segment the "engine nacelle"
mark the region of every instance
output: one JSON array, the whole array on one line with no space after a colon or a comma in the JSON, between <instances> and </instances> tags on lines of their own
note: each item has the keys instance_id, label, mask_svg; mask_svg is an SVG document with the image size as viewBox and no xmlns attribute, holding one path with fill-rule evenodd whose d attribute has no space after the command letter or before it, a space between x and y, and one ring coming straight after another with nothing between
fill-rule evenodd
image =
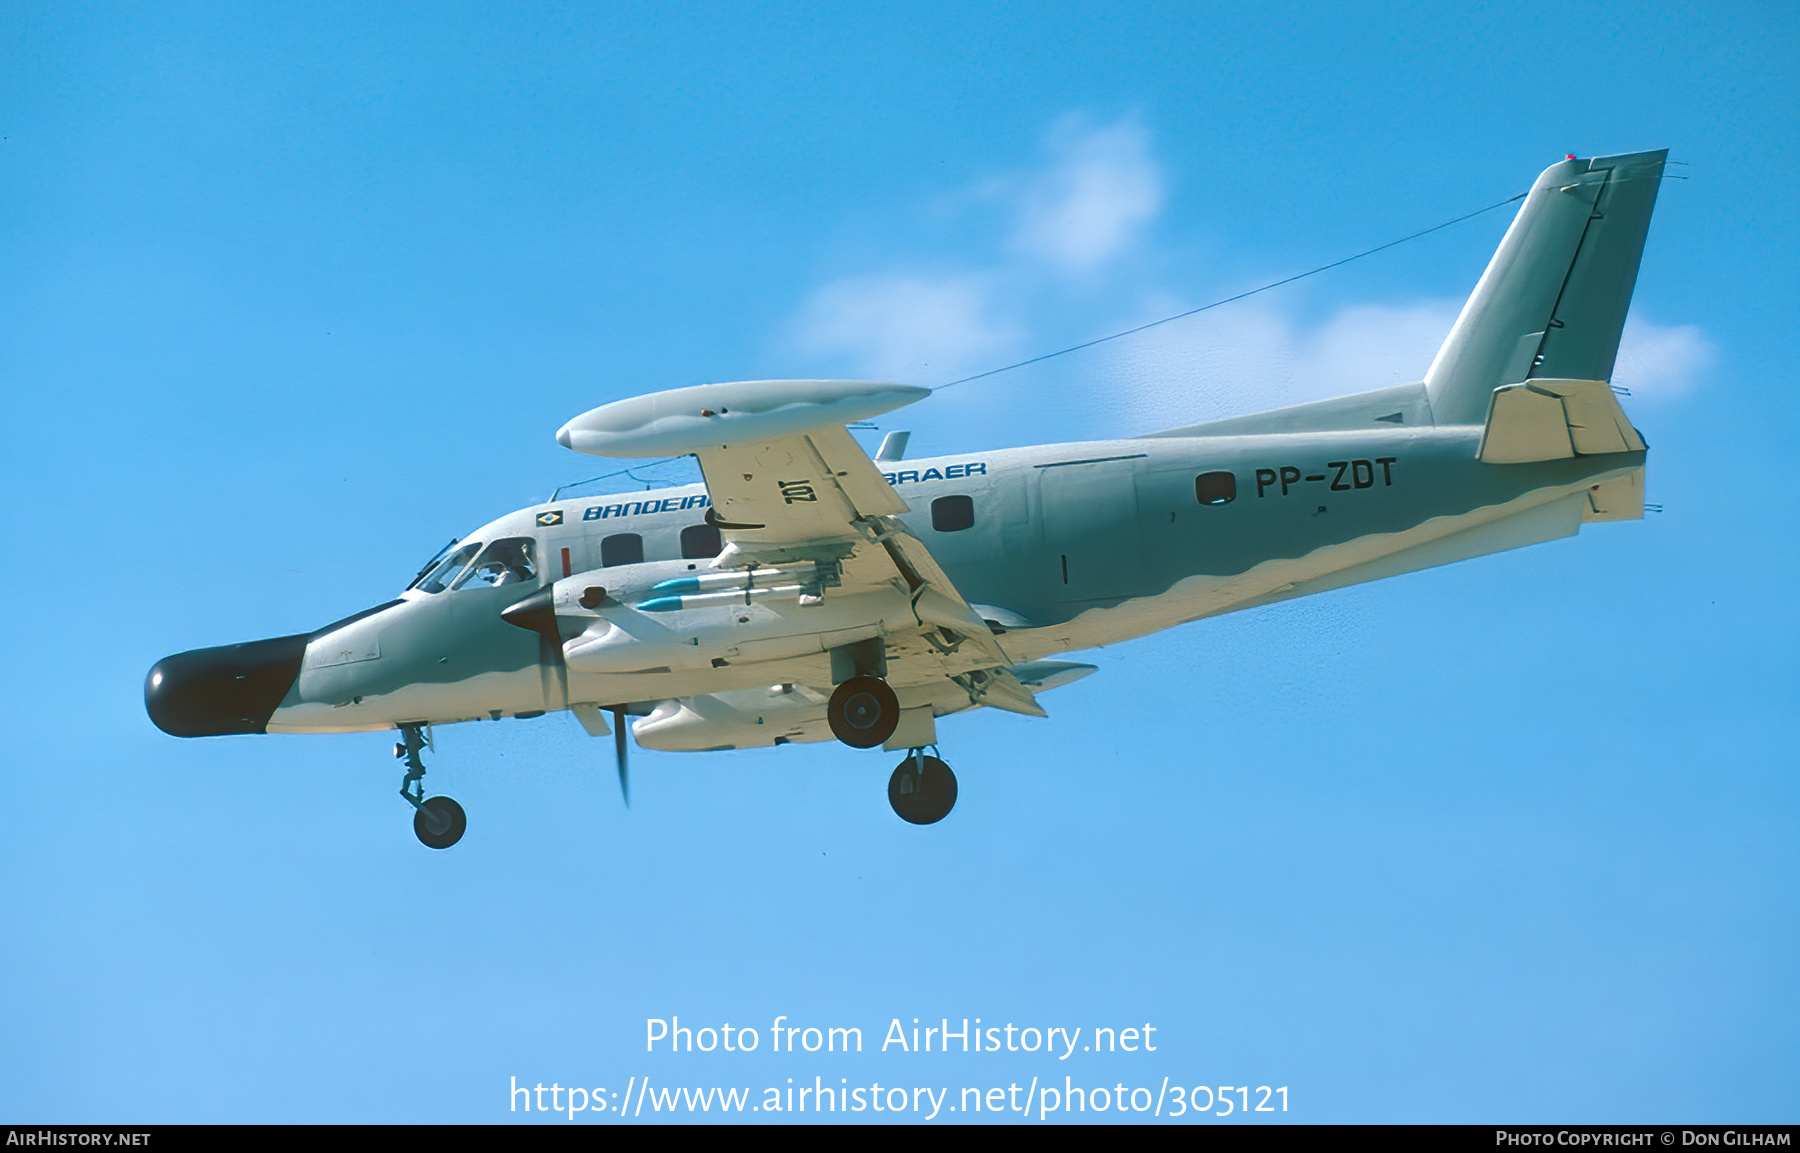
<instances>
[{"instance_id":1,"label":"engine nacelle","mask_svg":"<svg viewBox=\"0 0 1800 1153\"><path fill-rule=\"evenodd\" d=\"M761 699L746 700L747 692L732 693L735 705L710 695L661 702L649 716L633 724L632 733L639 746L660 751L709 751L771 746L780 743L800 743L832 739L823 702L792 686L777 686L757 694Z\"/></svg>"},{"instance_id":2,"label":"engine nacelle","mask_svg":"<svg viewBox=\"0 0 1800 1153\"><path fill-rule=\"evenodd\" d=\"M658 587L670 583L667 565L633 565L585 572L555 582L554 608L564 637L564 657L571 672L613 675L700 669L726 664L746 664L817 655L843 645L918 627L910 599L904 592L889 586L848 594L833 591L820 600L802 601L792 583L761 590L749 587L732 590L699 589L694 607L684 607L689 597ZM795 596L756 595L794 589Z\"/></svg>"}]
</instances>

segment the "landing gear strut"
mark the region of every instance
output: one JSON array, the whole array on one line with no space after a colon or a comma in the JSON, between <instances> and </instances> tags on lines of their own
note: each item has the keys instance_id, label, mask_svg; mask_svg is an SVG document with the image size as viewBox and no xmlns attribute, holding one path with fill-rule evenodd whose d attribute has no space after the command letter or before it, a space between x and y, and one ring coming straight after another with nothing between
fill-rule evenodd
<instances>
[{"instance_id":1,"label":"landing gear strut","mask_svg":"<svg viewBox=\"0 0 1800 1153\"><path fill-rule=\"evenodd\" d=\"M435 849L445 849L457 843L466 829L466 814L457 802L446 796L425 797L422 780L426 770L420 755L426 745L422 723L399 725L405 741L395 744L395 756L404 760L407 768L399 794L415 807L414 830L420 842Z\"/></svg>"},{"instance_id":2,"label":"landing gear strut","mask_svg":"<svg viewBox=\"0 0 1800 1153\"><path fill-rule=\"evenodd\" d=\"M894 770L888 785L889 800L896 814L910 823L922 825L935 823L945 818L954 806L958 792L956 779L948 765L936 756L927 754L923 748L914 748Z\"/></svg>"}]
</instances>

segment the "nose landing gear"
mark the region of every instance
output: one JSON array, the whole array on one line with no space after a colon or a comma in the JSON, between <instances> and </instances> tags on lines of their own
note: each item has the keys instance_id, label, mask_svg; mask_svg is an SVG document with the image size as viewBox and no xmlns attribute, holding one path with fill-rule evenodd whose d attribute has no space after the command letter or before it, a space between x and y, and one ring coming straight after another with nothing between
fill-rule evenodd
<instances>
[{"instance_id":1,"label":"nose landing gear","mask_svg":"<svg viewBox=\"0 0 1800 1153\"><path fill-rule=\"evenodd\" d=\"M933 824L943 819L953 809L957 796L957 781L948 765L936 756L927 755L924 749L916 748L893 770L888 787L889 800L896 814L904 820L917 825Z\"/></svg>"},{"instance_id":2,"label":"nose landing gear","mask_svg":"<svg viewBox=\"0 0 1800 1153\"><path fill-rule=\"evenodd\" d=\"M457 801L447 796L436 796L423 801L416 810L413 824L416 836L426 846L437 849L448 848L459 841L466 829L466 813Z\"/></svg>"},{"instance_id":3,"label":"nose landing gear","mask_svg":"<svg viewBox=\"0 0 1800 1153\"><path fill-rule=\"evenodd\" d=\"M449 848L460 840L466 829L466 813L456 801L446 796L425 797L422 780L426 770L420 755L426 745L422 723L399 725L405 741L395 744L395 757L404 759L407 768L399 794L415 807L414 830L420 842L435 849Z\"/></svg>"}]
</instances>

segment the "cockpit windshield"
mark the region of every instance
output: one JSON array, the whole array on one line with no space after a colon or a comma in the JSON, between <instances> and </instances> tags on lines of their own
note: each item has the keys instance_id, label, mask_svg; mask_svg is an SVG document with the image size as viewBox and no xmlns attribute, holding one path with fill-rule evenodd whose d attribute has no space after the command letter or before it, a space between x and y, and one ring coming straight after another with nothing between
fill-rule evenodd
<instances>
[{"instance_id":1,"label":"cockpit windshield","mask_svg":"<svg viewBox=\"0 0 1800 1153\"><path fill-rule=\"evenodd\" d=\"M481 542L472 542L445 557L428 571L414 586L428 593L443 592L474 557L481 547Z\"/></svg>"},{"instance_id":2,"label":"cockpit windshield","mask_svg":"<svg viewBox=\"0 0 1800 1153\"><path fill-rule=\"evenodd\" d=\"M471 566L453 581L452 590L468 587L497 587L510 584L534 582L538 574L534 558L534 541L527 537L501 539L490 543Z\"/></svg>"}]
</instances>

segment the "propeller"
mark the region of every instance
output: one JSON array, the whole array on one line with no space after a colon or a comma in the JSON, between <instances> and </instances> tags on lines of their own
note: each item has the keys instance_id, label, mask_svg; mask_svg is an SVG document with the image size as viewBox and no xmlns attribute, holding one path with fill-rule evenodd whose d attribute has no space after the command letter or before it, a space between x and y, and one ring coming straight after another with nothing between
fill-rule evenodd
<instances>
[{"instance_id":1,"label":"propeller","mask_svg":"<svg viewBox=\"0 0 1800 1153\"><path fill-rule=\"evenodd\" d=\"M612 710L614 723L615 755L618 777L624 801L628 809L630 804L629 787L628 742L626 727L626 710L624 706L615 706Z\"/></svg>"},{"instance_id":2,"label":"propeller","mask_svg":"<svg viewBox=\"0 0 1800 1153\"><path fill-rule=\"evenodd\" d=\"M546 711L553 711L567 708L569 703L568 671L563 652L563 643L555 610L553 585L547 585L501 611L501 618L509 624L539 634L539 665Z\"/></svg>"},{"instance_id":3,"label":"propeller","mask_svg":"<svg viewBox=\"0 0 1800 1153\"><path fill-rule=\"evenodd\" d=\"M539 634L539 664L546 711L566 709L569 704L568 672L554 601L554 586L548 585L502 610L501 618L509 624ZM622 794L626 805L630 805L627 718L626 705L612 707L616 765Z\"/></svg>"}]
</instances>

